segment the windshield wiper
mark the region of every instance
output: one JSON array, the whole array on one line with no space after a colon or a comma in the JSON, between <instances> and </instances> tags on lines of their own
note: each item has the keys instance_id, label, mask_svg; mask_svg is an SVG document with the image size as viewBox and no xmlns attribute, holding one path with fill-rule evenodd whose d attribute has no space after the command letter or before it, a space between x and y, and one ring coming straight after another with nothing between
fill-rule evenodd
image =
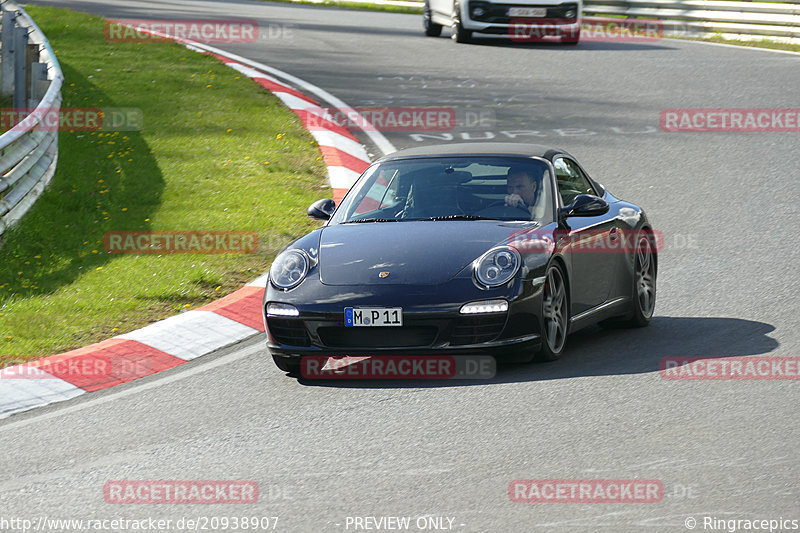
<instances>
[{"instance_id":1,"label":"windshield wiper","mask_svg":"<svg viewBox=\"0 0 800 533\"><path fill-rule=\"evenodd\" d=\"M398 222L398 219L376 218L365 218L363 219L356 219L350 220L343 223L355 223L376 222Z\"/></svg>"},{"instance_id":2,"label":"windshield wiper","mask_svg":"<svg viewBox=\"0 0 800 533\"><path fill-rule=\"evenodd\" d=\"M496 220L496 219L474 215L449 215L445 216L431 217L421 220Z\"/></svg>"}]
</instances>

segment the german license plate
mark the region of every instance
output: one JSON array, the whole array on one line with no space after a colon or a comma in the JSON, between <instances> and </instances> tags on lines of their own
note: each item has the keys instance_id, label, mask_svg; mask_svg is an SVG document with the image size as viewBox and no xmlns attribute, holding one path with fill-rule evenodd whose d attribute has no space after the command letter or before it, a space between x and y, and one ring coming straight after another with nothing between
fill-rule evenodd
<instances>
[{"instance_id":1,"label":"german license plate","mask_svg":"<svg viewBox=\"0 0 800 533\"><path fill-rule=\"evenodd\" d=\"M536 8L516 7L512 7L507 9L507 15L511 17L545 17L547 12L546 8Z\"/></svg>"},{"instance_id":2,"label":"german license plate","mask_svg":"<svg viewBox=\"0 0 800 533\"><path fill-rule=\"evenodd\" d=\"M345 309L345 326L352 327L394 326L402 326L402 308L355 308L349 307Z\"/></svg>"}]
</instances>

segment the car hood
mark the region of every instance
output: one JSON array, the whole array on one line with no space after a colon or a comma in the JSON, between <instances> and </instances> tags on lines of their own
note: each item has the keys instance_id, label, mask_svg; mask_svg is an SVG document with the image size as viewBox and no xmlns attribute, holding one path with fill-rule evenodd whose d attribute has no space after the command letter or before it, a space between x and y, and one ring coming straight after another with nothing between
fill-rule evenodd
<instances>
[{"instance_id":1,"label":"car hood","mask_svg":"<svg viewBox=\"0 0 800 533\"><path fill-rule=\"evenodd\" d=\"M514 231L520 229L520 224L496 221L410 221L398 222L343 224L324 227L320 233L319 270L322 283L328 285L375 285L398 284L433 285L443 283L455 276L477 258L496 244L507 242ZM389 272L382 278L379 274Z\"/></svg>"}]
</instances>

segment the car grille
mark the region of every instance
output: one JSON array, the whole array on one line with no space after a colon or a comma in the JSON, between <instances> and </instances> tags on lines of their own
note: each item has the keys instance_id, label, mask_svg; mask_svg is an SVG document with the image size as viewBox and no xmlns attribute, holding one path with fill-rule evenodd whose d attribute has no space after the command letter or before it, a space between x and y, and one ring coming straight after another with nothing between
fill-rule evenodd
<instances>
[{"instance_id":1,"label":"car grille","mask_svg":"<svg viewBox=\"0 0 800 533\"><path fill-rule=\"evenodd\" d=\"M295 346L310 346L310 340L307 330L303 321L298 319L292 319L268 317L267 324L270 333L277 343Z\"/></svg>"},{"instance_id":2,"label":"car grille","mask_svg":"<svg viewBox=\"0 0 800 533\"><path fill-rule=\"evenodd\" d=\"M392 348L427 347L434 343L438 329L433 326L414 326L404 327L319 327L317 333L325 346L337 348Z\"/></svg>"},{"instance_id":3,"label":"car grille","mask_svg":"<svg viewBox=\"0 0 800 533\"><path fill-rule=\"evenodd\" d=\"M478 0L473 0L469 2L469 8L470 18L476 21L499 24L511 24L512 17L506 15L508 7L523 7L527 8L542 7L547 9L546 16L539 19L542 23L552 24L557 23L567 23L576 21L578 18L567 19L566 13L571 10L577 12L578 4L563 4L556 6L522 5L518 4L496 4ZM538 18L531 18L525 19L521 17L513 17L513 20L525 20L532 23L536 22ZM483 8L484 14L480 16L474 15L474 9L478 7Z\"/></svg>"},{"instance_id":4,"label":"car grille","mask_svg":"<svg viewBox=\"0 0 800 533\"><path fill-rule=\"evenodd\" d=\"M455 326L451 335L451 345L463 345L476 344L490 341L495 339L501 332L505 324L507 315L506 313L492 313L492 314L472 316L463 316L458 318Z\"/></svg>"}]
</instances>

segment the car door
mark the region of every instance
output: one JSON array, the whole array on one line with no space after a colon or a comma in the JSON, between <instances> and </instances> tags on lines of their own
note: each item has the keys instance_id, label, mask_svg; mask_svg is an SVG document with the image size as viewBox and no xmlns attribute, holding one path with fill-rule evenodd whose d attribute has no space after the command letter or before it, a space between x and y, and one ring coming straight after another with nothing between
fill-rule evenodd
<instances>
[{"instance_id":1,"label":"car door","mask_svg":"<svg viewBox=\"0 0 800 533\"><path fill-rule=\"evenodd\" d=\"M606 302L608 298L615 274L619 253L613 245L619 239L617 223L612 209L608 214L592 217L569 217L561 224L565 234L559 240L567 260L571 262L571 317ZM558 191L562 207L569 205L578 194L599 195L576 162L565 156L558 156L553 161L556 174Z\"/></svg>"},{"instance_id":2,"label":"car door","mask_svg":"<svg viewBox=\"0 0 800 533\"><path fill-rule=\"evenodd\" d=\"M454 1L458 0L428 0L431 9L435 16L437 23L443 23L442 17L446 17L448 22L444 25L449 25L450 18L454 11Z\"/></svg>"}]
</instances>

